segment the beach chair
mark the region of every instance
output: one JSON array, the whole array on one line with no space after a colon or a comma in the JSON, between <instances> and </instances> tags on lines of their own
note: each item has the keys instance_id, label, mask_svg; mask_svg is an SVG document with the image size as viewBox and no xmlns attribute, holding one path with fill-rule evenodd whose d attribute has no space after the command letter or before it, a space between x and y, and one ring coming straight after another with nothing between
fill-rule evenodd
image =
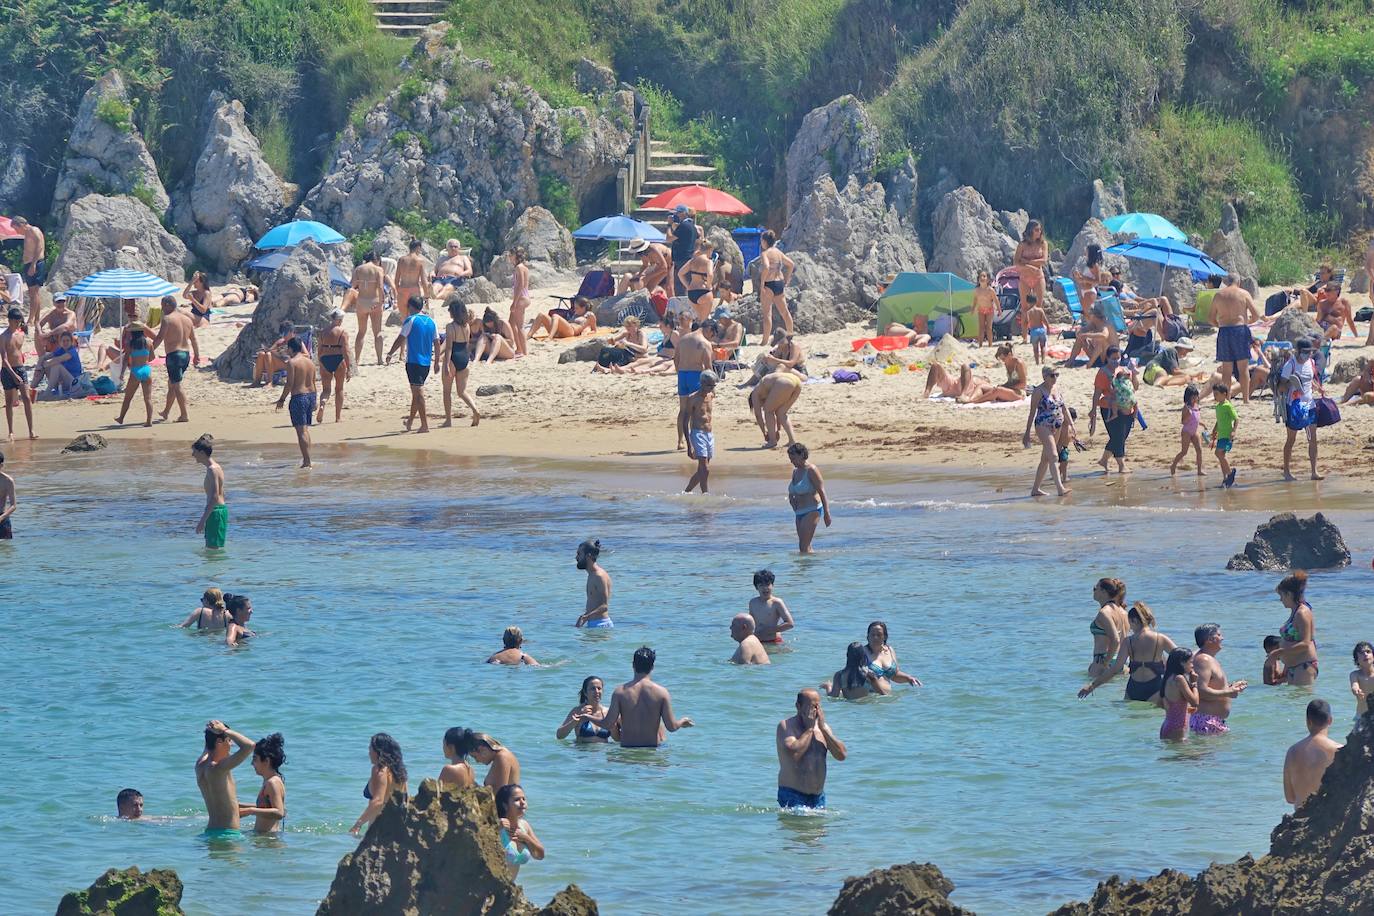
<instances>
[{"instance_id":1,"label":"beach chair","mask_svg":"<svg viewBox=\"0 0 1374 916\"><path fill-rule=\"evenodd\" d=\"M1054 283L1069 310L1074 328L1081 327L1083 318L1081 301L1074 281L1067 277L1055 277Z\"/></svg>"},{"instance_id":2,"label":"beach chair","mask_svg":"<svg viewBox=\"0 0 1374 916\"><path fill-rule=\"evenodd\" d=\"M588 272L583 278L576 293L572 296L556 296L552 297L560 303L560 307L570 308L574 300L579 297L585 297L594 304L599 300L611 296L615 290L615 284L614 277L610 271L604 270L594 270Z\"/></svg>"},{"instance_id":3,"label":"beach chair","mask_svg":"<svg viewBox=\"0 0 1374 916\"><path fill-rule=\"evenodd\" d=\"M1109 295L1100 294L1096 302L1101 306L1104 317L1119 333L1126 333L1129 329L1124 315L1120 298L1114 293Z\"/></svg>"},{"instance_id":4,"label":"beach chair","mask_svg":"<svg viewBox=\"0 0 1374 916\"><path fill-rule=\"evenodd\" d=\"M314 356L314 341L313 337L315 328L309 325L293 325L293 329L299 339L301 339L306 348L306 355Z\"/></svg>"},{"instance_id":5,"label":"beach chair","mask_svg":"<svg viewBox=\"0 0 1374 916\"><path fill-rule=\"evenodd\" d=\"M105 307L106 299L82 299L76 310L78 324L81 328L74 332L74 337L77 341L79 346L89 347L93 333L99 328Z\"/></svg>"}]
</instances>

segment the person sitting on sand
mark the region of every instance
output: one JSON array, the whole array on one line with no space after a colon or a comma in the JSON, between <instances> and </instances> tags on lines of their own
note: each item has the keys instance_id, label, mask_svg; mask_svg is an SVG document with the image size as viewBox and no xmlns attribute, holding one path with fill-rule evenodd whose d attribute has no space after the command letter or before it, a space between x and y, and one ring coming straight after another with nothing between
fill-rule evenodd
<instances>
[{"instance_id":1,"label":"person sitting on sand","mask_svg":"<svg viewBox=\"0 0 1374 916\"><path fill-rule=\"evenodd\" d=\"M1359 337L1353 318L1353 308L1349 300L1342 295L1340 283L1332 279L1327 283L1318 297L1316 305L1316 320L1325 332L1325 336L1332 341L1340 339L1344 327L1349 326L1353 337Z\"/></svg>"},{"instance_id":2,"label":"person sitting on sand","mask_svg":"<svg viewBox=\"0 0 1374 916\"><path fill-rule=\"evenodd\" d=\"M765 436L763 448L776 448L779 443L779 431L786 433L789 447L795 444L796 440L788 415L791 408L799 398L802 390L802 379L792 372L780 372L768 375L754 387L748 396L748 404L753 412L757 424Z\"/></svg>"},{"instance_id":3,"label":"person sitting on sand","mask_svg":"<svg viewBox=\"0 0 1374 916\"><path fill-rule=\"evenodd\" d=\"M774 593L775 575L770 569L763 569L753 573L753 584L758 594L748 602L748 612L754 622L754 632L761 643L783 644L782 632L795 628L795 622L784 601ZM820 479L818 470L815 479ZM823 490L823 482L819 489Z\"/></svg>"},{"instance_id":4,"label":"person sitting on sand","mask_svg":"<svg viewBox=\"0 0 1374 916\"><path fill-rule=\"evenodd\" d=\"M1207 380L1211 375L1205 371L1191 373L1184 371L1181 367L1182 362L1188 358L1196 347L1191 338L1183 336L1173 343L1159 343L1153 356L1141 368L1141 377L1145 384L1162 387L1197 385Z\"/></svg>"},{"instance_id":5,"label":"person sitting on sand","mask_svg":"<svg viewBox=\"0 0 1374 916\"><path fill-rule=\"evenodd\" d=\"M1157 352L1157 348L1155 332L1159 314L1152 312L1146 312L1130 320L1124 348L1124 354L1142 365L1153 359Z\"/></svg>"},{"instance_id":6,"label":"person sitting on sand","mask_svg":"<svg viewBox=\"0 0 1374 916\"><path fill-rule=\"evenodd\" d=\"M527 811L527 800L523 787L516 783L511 783L498 788L494 797L500 826L499 841L504 851L511 879L518 877L520 867L533 859L537 861L545 858L545 848L534 833L524 816Z\"/></svg>"},{"instance_id":7,"label":"person sitting on sand","mask_svg":"<svg viewBox=\"0 0 1374 916\"><path fill-rule=\"evenodd\" d=\"M1339 399L1339 403L1344 405L1353 401L1357 404L1366 405L1374 405L1374 361L1370 361L1364 366L1356 377L1352 379Z\"/></svg>"},{"instance_id":8,"label":"person sitting on sand","mask_svg":"<svg viewBox=\"0 0 1374 916\"><path fill-rule=\"evenodd\" d=\"M575 623L575 627L600 628L610 628L614 626L609 613L609 605L612 589L612 580L610 575L597 564L601 548L601 541L589 538L578 545L575 561L577 569L587 572L586 587L586 607Z\"/></svg>"},{"instance_id":9,"label":"person sitting on sand","mask_svg":"<svg viewBox=\"0 0 1374 916\"><path fill-rule=\"evenodd\" d=\"M1025 396L1027 379L1025 363L1015 356L1013 348L1010 344L1002 344L995 352L996 358L1006 367L1007 379L1003 385L985 387L973 386L957 399L960 403L975 404L991 402L1013 402L1022 400Z\"/></svg>"},{"instance_id":10,"label":"person sitting on sand","mask_svg":"<svg viewBox=\"0 0 1374 916\"><path fill-rule=\"evenodd\" d=\"M792 372L803 380L807 377L804 369L805 353L793 335L784 328L774 328L770 342L771 349L757 357L751 378L736 387L742 388L757 384L768 375L780 371Z\"/></svg>"},{"instance_id":11,"label":"person sitting on sand","mask_svg":"<svg viewBox=\"0 0 1374 916\"><path fill-rule=\"evenodd\" d=\"M874 685L878 678L869 668L863 642L855 642L848 644L845 667L836 672L830 681L821 682L819 689L829 697L842 697L846 699L861 699L871 693L879 693Z\"/></svg>"},{"instance_id":12,"label":"person sitting on sand","mask_svg":"<svg viewBox=\"0 0 1374 916\"><path fill-rule=\"evenodd\" d=\"M1123 281L1121 268L1112 268L1107 286L1116 293L1121 302L1124 317L1133 317L1143 312L1155 311L1166 320L1174 313L1167 296L1147 297L1142 296Z\"/></svg>"},{"instance_id":13,"label":"person sitting on sand","mask_svg":"<svg viewBox=\"0 0 1374 916\"><path fill-rule=\"evenodd\" d=\"M359 834L363 827L373 822L391 800L394 792L398 791L404 796L408 794L407 773L400 744L388 733L376 733L369 741L369 756L372 767L370 775L363 794L368 803L364 811L348 831L355 836Z\"/></svg>"},{"instance_id":14,"label":"person sitting on sand","mask_svg":"<svg viewBox=\"0 0 1374 916\"><path fill-rule=\"evenodd\" d=\"M34 340L37 351L40 356L50 351L59 345L61 336L65 333L74 333L77 329L76 314L67 308L67 297L60 293L54 296L52 309L41 318L35 331Z\"/></svg>"},{"instance_id":15,"label":"person sitting on sand","mask_svg":"<svg viewBox=\"0 0 1374 916\"><path fill-rule=\"evenodd\" d=\"M957 377L941 363L934 362L929 366L923 398L929 399L933 390L938 387L942 397L957 399L976 384L992 386L985 378L974 376L970 365L961 363Z\"/></svg>"},{"instance_id":16,"label":"person sitting on sand","mask_svg":"<svg viewBox=\"0 0 1374 916\"><path fill-rule=\"evenodd\" d=\"M663 743L666 731L673 732L694 726L693 720L687 717L679 718L674 716L669 691L652 680L651 676L656 660L656 652L649 647L643 646L635 651L632 661L634 678L614 689L609 707L603 716L581 715L576 717L578 722L590 722L596 726L618 734L621 747L657 747Z\"/></svg>"},{"instance_id":17,"label":"person sitting on sand","mask_svg":"<svg viewBox=\"0 0 1374 916\"><path fill-rule=\"evenodd\" d=\"M260 301L261 295L259 288L253 285L230 287L212 300L212 306L219 308Z\"/></svg>"},{"instance_id":18,"label":"person sitting on sand","mask_svg":"<svg viewBox=\"0 0 1374 916\"><path fill-rule=\"evenodd\" d=\"M1083 311L1082 322L1075 336L1073 345L1068 356L1064 361L1065 365L1073 364L1080 354L1086 359L1090 368L1098 367L1107 348L1118 345L1119 336L1115 326L1107 322L1099 307Z\"/></svg>"},{"instance_id":19,"label":"person sitting on sand","mask_svg":"<svg viewBox=\"0 0 1374 916\"><path fill-rule=\"evenodd\" d=\"M239 805L239 818L251 816L255 817L255 833L260 834L278 833L286 814L284 781L279 772L285 762L284 739L280 733L273 733L255 743L253 751L252 763L254 770L263 780L258 796L252 805Z\"/></svg>"},{"instance_id":20,"label":"person sitting on sand","mask_svg":"<svg viewBox=\"0 0 1374 916\"><path fill-rule=\"evenodd\" d=\"M59 336L57 346L39 358L35 368L35 380L40 377L46 377L50 391L67 392L84 373L80 352L73 334L69 331L64 331Z\"/></svg>"},{"instance_id":21,"label":"person sitting on sand","mask_svg":"<svg viewBox=\"0 0 1374 916\"><path fill-rule=\"evenodd\" d=\"M1307 706L1306 715L1307 737L1293 744L1286 753L1283 772L1285 800L1294 805L1295 810L1300 809L1307 799L1320 789L1323 776L1341 746L1329 737L1328 731L1332 721L1330 704L1321 699L1312 699Z\"/></svg>"},{"instance_id":22,"label":"person sitting on sand","mask_svg":"<svg viewBox=\"0 0 1374 916\"><path fill-rule=\"evenodd\" d=\"M507 360L514 358L515 354L514 343L514 334L508 321L500 318L492 308L486 308L482 316L481 331L472 354L471 362L480 363L484 354L489 355L486 361L488 365L498 359Z\"/></svg>"},{"instance_id":23,"label":"person sitting on sand","mask_svg":"<svg viewBox=\"0 0 1374 916\"><path fill-rule=\"evenodd\" d=\"M719 305L713 310L711 318L717 323L719 334L715 344L715 361L720 362L732 362L739 360L739 350L744 344L745 334L743 325L734 319L731 310L725 305Z\"/></svg>"},{"instance_id":24,"label":"person sitting on sand","mask_svg":"<svg viewBox=\"0 0 1374 916\"><path fill-rule=\"evenodd\" d=\"M875 678L871 685L874 692L883 695L891 694L892 684L906 684L917 687L923 686L922 682L913 675L900 670L896 652L889 644L888 627L884 621L873 621L868 625L864 650L867 667Z\"/></svg>"},{"instance_id":25,"label":"person sitting on sand","mask_svg":"<svg viewBox=\"0 0 1374 916\"><path fill-rule=\"evenodd\" d=\"M210 321L213 294L205 274L201 271L196 271L181 293L181 298L187 301L193 326L199 328Z\"/></svg>"},{"instance_id":26,"label":"person sitting on sand","mask_svg":"<svg viewBox=\"0 0 1374 916\"><path fill-rule=\"evenodd\" d=\"M503 649L489 656L487 663L492 664L516 666L525 665L538 666L538 662L531 656L525 653L522 648L524 640L522 630L517 626L509 626L504 630L502 635Z\"/></svg>"},{"instance_id":27,"label":"person sitting on sand","mask_svg":"<svg viewBox=\"0 0 1374 916\"><path fill-rule=\"evenodd\" d=\"M225 603L223 592L217 588L207 588L203 594L200 607L190 613L179 627L188 628L194 624L197 630L218 631L226 628L230 619Z\"/></svg>"},{"instance_id":28,"label":"person sitting on sand","mask_svg":"<svg viewBox=\"0 0 1374 916\"><path fill-rule=\"evenodd\" d=\"M440 257L432 275L432 281L435 286L445 286L451 288L459 287L473 276L473 266L470 255L471 248L463 247L458 239L448 239L445 245L445 251Z\"/></svg>"},{"instance_id":29,"label":"person sitting on sand","mask_svg":"<svg viewBox=\"0 0 1374 916\"><path fill-rule=\"evenodd\" d=\"M279 338L270 345L256 352L252 387L261 387L270 383L275 384L274 376L278 372L285 372L291 356L288 346L290 340L296 339L297 333L292 323L284 320L279 326Z\"/></svg>"},{"instance_id":30,"label":"person sitting on sand","mask_svg":"<svg viewBox=\"0 0 1374 916\"><path fill-rule=\"evenodd\" d=\"M606 710L602 703L604 683L599 677L591 676L585 678L580 689L578 704L572 708L556 731L556 737L562 741L570 733L575 733L575 743L604 743L610 740L619 740L618 731L614 732L598 727L585 719L605 717Z\"/></svg>"},{"instance_id":31,"label":"person sitting on sand","mask_svg":"<svg viewBox=\"0 0 1374 916\"><path fill-rule=\"evenodd\" d=\"M732 618L730 626L731 637L739 644L730 661L734 664L748 665L761 664L770 664L770 660L761 642L755 634L754 619L748 613L739 613Z\"/></svg>"},{"instance_id":32,"label":"person sitting on sand","mask_svg":"<svg viewBox=\"0 0 1374 916\"><path fill-rule=\"evenodd\" d=\"M1161 704L1159 697L1163 682L1164 658L1177 647L1171 638L1157 631L1155 616L1146 603L1136 601L1127 612L1127 620L1132 632L1123 642L1114 662L1078 692L1079 699L1086 698L1096 689L1117 676L1125 669L1130 672L1125 685L1125 700Z\"/></svg>"},{"instance_id":33,"label":"person sitting on sand","mask_svg":"<svg viewBox=\"0 0 1374 916\"><path fill-rule=\"evenodd\" d=\"M208 815L206 835L213 838L235 838L239 836L240 817L235 784L232 770L252 754L255 743L218 720L210 720L204 728L204 750L195 763L195 775ZM230 742L236 747L231 753Z\"/></svg>"},{"instance_id":34,"label":"person sitting on sand","mask_svg":"<svg viewBox=\"0 0 1374 916\"><path fill-rule=\"evenodd\" d=\"M648 343L638 317L630 315L625 318L622 330L613 335L608 344L597 354L597 365L592 368L592 373L611 373L618 369L628 366L645 356L648 350Z\"/></svg>"},{"instance_id":35,"label":"person sitting on sand","mask_svg":"<svg viewBox=\"0 0 1374 916\"><path fill-rule=\"evenodd\" d=\"M649 375L664 375L676 373L675 356L676 343L681 336L677 328L677 318L670 312L661 319L660 328L662 339L655 350L644 355L623 366L610 365L609 370L612 374Z\"/></svg>"},{"instance_id":36,"label":"person sitting on sand","mask_svg":"<svg viewBox=\"0 0 1374 916\"><path fill-rule=\"evenodd\" d=\"M528 336L531 340L541 331L546 333L550 339L559 339L572 338L595 333L597 329L596 315L591 310L590 300L582 296L577 296L569 309L553 309L537 316L531 325Z\"/></svg>"},{"instance_id":37,"label":"person sitting on sand","mask_svg":"<svg viewBox=\"0 0 1374 916\"><path fill-rule=\"evenodd\" d=\"M453 787L461 789L475 786L475 772L466 758L471 755L476 742L476 733L467 728L451 727L445 731L441 749L448 762L441 770L438 779L441 788Z\"/></svg>"}]
</instances>

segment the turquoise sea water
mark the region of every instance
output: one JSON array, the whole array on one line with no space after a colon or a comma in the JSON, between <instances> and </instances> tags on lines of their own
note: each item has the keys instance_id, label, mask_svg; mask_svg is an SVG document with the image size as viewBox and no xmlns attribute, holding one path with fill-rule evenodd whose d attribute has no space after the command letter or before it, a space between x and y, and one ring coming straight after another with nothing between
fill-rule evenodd
<instances>
[{"instance_id":1,"label":"turquoise sea water","mask_svg":"<svg viewBox=\"0 0 1374 916\"><path fill-rule=\"evenodd\" d=\"M1180 495L1153 509L1122 504L1168 485L1142 477L1068 508L1003 498L984 483L866 471L832 481L836 526L820 535L816 559L795 555L782 466L774 479L715 477L735 497L681 498L679 474L362 452L335 453L310 475L294 470L294 450L223 448L233 509L229 550L207 556L193 533L200 476L183 449L125 444L97 457L12 461L24 505L15 543L0 546L0 735L0 895L5 913L42 913L111 866L174 867L186 884L185 909L193 914L312 913L353 840L345 831L362 809L369 735L385 729L402 742L413 786L442 767L441 734L455 724L490 732L520 756L532 823L550 853L520 875L535 902L576 881L610 914L825 912L845 876L904 861L935 861L956 884L955 901L983 913L1038 913L1087 894L1109 873L1141 875L1267 851L1269 832L1285 811L1280 776L1284 748L1301 735L1307 691L1259 686L1260 640L1284 621L1270 575L1220 571L1266 513L1219 510L1221 495ZM1237 701L1230 736L1162 746L1156 710L1122 704L1118 684L1077 701L1090 653L1091 581L1120 574L1181 645L1202 621L1224 625L1226 670L1257 684ZM828 812L807 818L777 812L774 730L799 689L829 678L871 619L885 619L903 663L926 683L884 700L827 701L827 717L851 755L830 767ZM204 814L192 771L205 721L214 716L253 737L284 732L289 817L282 837L214 849L198 839ZM655 751L572 745L552 735L589 673L613 685L629 678L631 652L645 642L658 649L657 678L696 725ZM1374 635L1367 616L1374 523L1367 505L1326 499L1357 557L1352 569L1313 576L1323 670L1316 689L1348 724L1354 708L1345 683L1352 643ZM750 572L769 565L800 625L769 668L731 668L728 621L751 597ZM211 583L253 597L258 638L240 650L174 627ZM584 586L572 550L588 534L602 538L615 584L613 632L575 631ZM509 623L522 625L541 670L499 669L482 664ZM115 821L114 795L134 785L162 822ZM246 762L237 772L240 798L252 800L259 782Z\"/></svg>"}]
</instances>

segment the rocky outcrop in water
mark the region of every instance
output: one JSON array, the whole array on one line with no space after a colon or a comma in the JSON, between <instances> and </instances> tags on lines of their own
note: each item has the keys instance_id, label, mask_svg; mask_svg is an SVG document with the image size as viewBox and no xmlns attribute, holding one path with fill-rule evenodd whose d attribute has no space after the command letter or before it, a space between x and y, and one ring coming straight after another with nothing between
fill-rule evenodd
<instances>
[{"instance_id":1,"label":"rocky outcrop in water","mask_svg":"<svg viewBox=\"0 0 1374 916\"><path fill-rule=\"evenodd\" d=\"M51 213L55 224L64 223L70 204L89 194L112 195L127 194L144 201L158 220L167 214L169 198L161 182L153 159L132 121L132 106L123 78L117 71L109 71L87 90L82 100L66 146L66 153L56 182Z\"/></svg>"},{"instance_id":2,"label":"rocky outcrop in water","mask_svg":"<svg viewBox=\"0 0 1374 916\"><path fill-rule=\"evenodd\" d=\"M630 145L634 121L633 94L623 90L605 95L598 110L553 108L534 90L496 74L489 62L464 57L444 22L428 29L407 63L407 76L390 95L342 133L337 150L321 182L308 195L301 211L349 235L384 225L394 212L417 211L433 223L444 220L465 226L490 243L499 241L520 213L541 202L541 183L566 185L576 203L592 205L609 200L617 172Z\"/></svg>"},{"instance_id":3,"label":"rocky outcrop in water","mask_svg":"<svg viewBox=\"0 0 1374 916\"><path fill-rule=\"evenodd\" d=\"M184 885L174 871L167 869L154 869L144 873L135 866L121 870L110 868L85 891L67 893L62 899L55 916L180 916L184 913L180 905Z\"/></svg>"},{"instance_id":4,"label":"rocky outcrop in water","mask_svg":"<svg viewBox=\"0 0 1374 916\"><path fill-rule=\"evenodd\" d=\"M1220 226L1211 236L1203 249L1207 255L1241 279L1241 285L1253 296L1258 295L1258 282L1259 268L1241 232L1239 218L1234 206L1227 201L1224 205Z\"/></svg>"},{"instance_id":5,"label":"rocky outcrop in water","mask_svg":"<svg viewBox=\"0 0 1374 916\"><path fill-rule=\"evenodd\" d=\"M1320 512L1309 518L1300 518L1292 513L1281 513L1259 526L1253 538L1227 564L1227 570L1250 570L1285 571L1293 569L1306 570L1347 567L1350 563L1350 553L1337 527Z\"/></svg>"},{"instance_id":6,"label":"rocky outcrop in water","mask_svg":"<svg viewBox=\"0 0 1374 916\"><path fill-rule=\"evenodd\" d=\"M1312 314L1304 310L1300 304L1295 303L1286 307L1278 313L1267 334L1267 340L1295 342L1302 339L1313 341L1320 341L1325 333Z\"/></svg>"},{"instance_id":7,"label":"rocky outcrop in water","mask_svg":"<svg viewBox=\"0 0 1374 916\"><path fill-rule=\"evenodd\" d=\"M201 139L197 158L186 179L173 193L172 224L180 236L188 241L199 262L213 274L232 275L253 252L253 243L275 225L283 222L297 190L279 178L264 158L258 141L247 127L243 105L216 92L210 95L201 114Z\"/></svg>"},{"instance_id":8,"label":"rocky outcrop in water","mask_svg":"<svg viewBox=\"0 0 1374 916\"><path fill-rule=\"evenodd\" d=\"M147 206L131 197L88 194L70 204L61 233L61 250L50 274L48 288L54 291L65 290L86 275L113 267L130 267L151 273L175 283L184 280L190 258L185 246L177 237L166 231ZM125 247L136 249L136 253L120 252Z\"/></svg>"},{"instance_id":9,"label":"rocky outcrop in water","mask_svg":"<svg viewBox=\"0 0 1374 916\"><path fill-rule=\"evenodd\" d=\"M863 876L846 878L838 896L828 912L828 916L973 916L972 912L950 903L948 896L955 887L935 865L910 863L872 871Z\"/></svg>"},{"instance_id":10,"label":"rocky outcrop in water","mask_svg":"<svg viewBox=\"0 0 1374 916\"><path fill-rule=\"evenodd\" d=\"M394 797L367 831L357 849L342 858L330 889L317 911L317 916L352 916L366 912L370 916L469 916L473 914L510 914L514 916L595 916L597 905L574 885L563 890L542 910L531 904L509 876L499 838L493 795L488 788L440 791L435 779L425 779L412 799Z\"/></svg>"},{"instance_id":11,"label":"rocky outcrop in water","mask_svg":"<svg viewBox=\"0 0 1374 916\"><path fill-rule=\"evenodd\" d=\"M805 116L786 156L786 203L789 222L822 177L828 176L835 185L844 186L852 175L862 184L871 180L877 161L879 133L863 104L854 95L845 95L811 111Z\"/></svg>"},{"instance_id":12,"label":"rocky outcrop in water","mask_svg":"<svg viewBox=\"0 0 1374 916\"><path fill-rule=\"evenodd\" d=\"M964 185L945 195L936 207L933 217L934 250L931 259L931 270L946 271L973 281L980 269L994 276L1001 269L1011 264L1017 242L1006 233L1002 220L977 190Z\"/></svg>"},{"instance_id":13,"label":"rocky outcrop in water","mask_svg":"<svg viewBox=\"0 0 1374 916\"><path fill-rule=\"evenodd\" d=\"M220 381L247 381L252 379L256 352L269 346L280 337L279 327L286 321L294 325L321 328L327 325L325 316L333 303L328 271L328 259L323 249L312 240L307 240L295 248L280 268L270 274L261 289L261 299L248 325L242 328L237 338L213 363Z\"/></svg>"},{"instance_id":14,"label":"rocky outcrop in water","mask_svg":"<svg viewBox=\"0 0 1374 916\"><path fill-rule=\"evenodd\" d=\"M526 250L531 289L577 282L572 276L576 261L571 233L559 223L549 211L538 205L524 210L505 234L502 241L502 254L493 260L485 276L499 287L512 288L514 281L514 268L506 254L519 246Z\"/></svg>"},{"instance_id":15,"label":"rocky outcrop in water","mask_svg":"<svg viewBox=\"0 0 1374 916\"><path fill-rule=\"evenodd\" d=\"M62 450L61 454L83 453L101 450L108 447L108 441L102 436L95 433L81 433Z\"/></svg>"}]
</instances>

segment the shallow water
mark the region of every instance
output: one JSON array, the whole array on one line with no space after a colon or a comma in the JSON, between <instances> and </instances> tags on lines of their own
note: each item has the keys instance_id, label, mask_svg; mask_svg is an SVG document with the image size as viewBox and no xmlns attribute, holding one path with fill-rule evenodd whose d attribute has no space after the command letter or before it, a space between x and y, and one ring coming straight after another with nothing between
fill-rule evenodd
<instances>
[{"instance_id":1,"label":"shallow water","mask_svg":"<svg viewBox=\"0 0 1374 916\"><path fill-rule=\"evenodd\" d=\"M0 547L0 712L5 746L0 788L0 893L6 912L52 912L62 892L85 887L108 866L174 867L185 882L188 913L312 913L353 840L345 831L362 809L369 735L385 729L402 742L413 781L438 774L442 731L457 724L491 732L521 757L532 822L550 856L521 870L526 893L537 902L575 881L609 913L825 912L845 876L904 861L934 861L957 885L955 901L983 913L1038 913L1087 894L1109 873L1140 875L1263 853L1285 806L1280 777L1284 748L1299 736L1309 691L1259 686L1260 640L1284 621L1270 575L1220 571L1266 513L1221 510L1218 495L1173 498L1171 508L1128 508L1125 487L1069 508L1004 500L979 481L927 478L911 484L889 469L832 481L836 518L815 559L797 557L779 480L727 479L735 498L670 496L676 475L351 451L301 475L287 450L225 449L233 518L228 552L207 556L191 531L198 511L198 472L181 451L136 444L124 455L40 460L22 475L20 540ZM1159 712L1120 702L1117 684L1077 701L1090 651L1091 581L1120 574L1181 645L1208 619L1225 627L1227 672L1257 684L1236 703L1230 735L1169 748L1157 740ZM799 689L829 678L870 619L885 619L904 665L926 683L885 700L827 701L827 716L851 757L831 765L824 816L778 814L774 730ZM192 773L204 721L215 716L253 737L284 732L289 817L281 839L210 848L199 839L204 813ZM553 737L585 674L626 681L632 651L645 642L659 650L656 677L696 724L655 751L576 746ZM1323 668L1317 688L1347 724L1354 710L1345 683L1351 645L1374 634L1366 621L1374 524L1367 506L1329 496L1322 507L1340 524L1357 559L1352 569L1313 576ZM732 669L728 621L751 597L750 572L769 565L800 625L769 668ZM258 637L242 650L174 627L209 583L253 596ZM615 584L613 632L575 631L582 586L572 549L588 533L602 538ZM540 670L495 669L482 664L510 622L523 626ZM113 796L124 785L139 787L157 824L115 821ZM252 800L259 782L247 763L237 771L240 798ZM1137 497L1171 484L1132 480Z\"/></svg>"}]
</instances>

